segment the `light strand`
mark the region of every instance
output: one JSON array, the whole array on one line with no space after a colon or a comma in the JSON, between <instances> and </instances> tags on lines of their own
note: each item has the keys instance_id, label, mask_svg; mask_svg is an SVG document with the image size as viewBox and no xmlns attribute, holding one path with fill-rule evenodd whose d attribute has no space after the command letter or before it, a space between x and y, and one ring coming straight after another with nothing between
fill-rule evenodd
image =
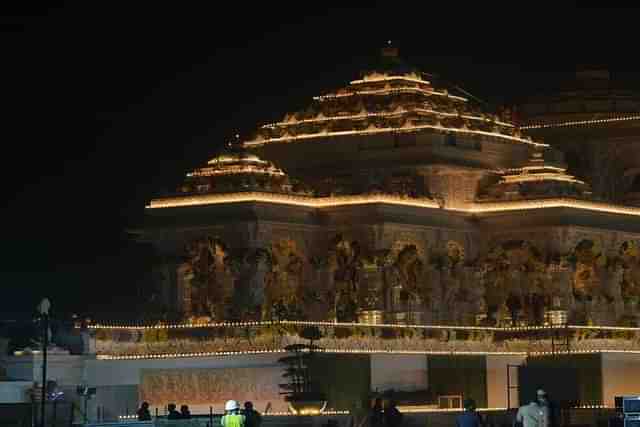
<instances>
[{"instance_id":1,"label":"light strand","mask_svg":"<svg viewBox=\"0 0 640 427\"><path fill-rule=\"evenodd\" d=\"M470 214L488 214L515 211L524 211L538 209L568 208L623 215L640 216L640 208L636 207L569 198L551 198L515 201L483 202L470 203L468 207L453 207L441 206L435 199L400 197L389 195L338 196L322 197L301 196L285 194L256 192L242 192L240 193L207 194L182 196L154 199L145 207L149 209L168 208L247 202L256 203L273 203L314 208L323 208L369 204L383 204L407 206L422 208L439 209Z\"/></svg>"},{"instance_id":2,"label":"light strand","mask_svg":"<svg viewBox=\"0 0 640 427\"><path fill-rule=\"evenodd\" d=\"M598 124L616 122L625 121L640 120L640 115L629 116L615 117L604 119L585 120L577 121L573 121L557 123L539 124L535 124L520 126L520 129L525 130L543 129L547 128L562 127L575 126L593 124Z\"/></svg>"},{"instance_id":3,"label":"light strand","mask_svg":"<svg viewBox=\"0 0 640 427\"><path fill-rule=\"evenodd\" d=\"M247 141L242 144L246 147L252 147L264 145L271 143L296 142L306 140L332 137L388 133L395 132L416 132L422 130L436 130L446 132L480 135L522 143L538 147L550 147L547 144L535 142L526 138L523 138L492 132L459 128L446 127L435 125L415 125L417 126L395 127L379 128L373 129L341 131L324 132L313 134L307 134L295 136L289 136L251 141Z\"/></svg>"}]
</instances>

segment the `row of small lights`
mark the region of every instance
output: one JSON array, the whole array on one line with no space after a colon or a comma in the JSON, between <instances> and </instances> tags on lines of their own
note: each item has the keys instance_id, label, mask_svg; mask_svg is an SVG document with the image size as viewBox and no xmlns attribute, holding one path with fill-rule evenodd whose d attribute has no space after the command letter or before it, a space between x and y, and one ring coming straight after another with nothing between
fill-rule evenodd
<instances>
[{"instance_id":1,"label":"row of small lights","mask_svg":"<svg viewBox=\"0 0 640 427\"><path fill-rule=\"evenodd\" d=\"M330 94L314 97L313 99L317 101L323 101L329 99L335 99L363 95L387 95L397 93L416 93L428 95L436 95L465 102L469 101L466 98L449 94L445 92L441 92L432 90L428 90L420 88L414 88L406 87L404 88L395 88L371 90L357 90L353 92L342 94Z\"/></svg>"},{"instance_id":2,"label":"row of small lights","mask_svg":"<svg viewBox=\"0 0 640 427\"><path fill-rule=\"evenodd\" d=\"M640 354L640 350L617 350L611 349L589 350L574 350L534 352L516 351L511 352L505 351L456 351L402 350L358 349L320 349L316 352L331 354L386 354L409 355L446 355L457 356L461 355L482 356L503 356L540 357L579 354ZM265 350L222 352L211 352L164 354L113 355L96 355L97 360L111 360L109 361L132 360L168 359L183 358L210 357L238 356L243 355L258 355L288 353L283 349L276 350Z\"/></svg>"},{"instance_id":3,"label":"row of small lights","mask_svg":"<svg viewBox=\"0 0 640 427\"><path fill-rule=\"evenodd\" d=\"M431 82L422 79L418 79L400 75L393 75L389 76L385 75L382 77L371 77L358 80L354 80L349 83L351 85L356 85L365 84L384 81L407 81L421 84L430 85Z\"/></svg>"},{"instance_id":4,"label":"row of small lights","mask_svg":"<svg viewBox=\"0 0 640 427\"><path fill-rule=\"evenodd\" d=\"M581 354L604 354L608 353L619 354L640 354L640 350L617 350L613 349L585 350L577 349L579 350L567 350L551 352L550 351L538 352L531 352L527 354L530 356L541 356L558 355Z\"/></svg>"},{"instance_id":5,"label":"row of small lights","mask_svg":"<svg viewBox=\"0 0 640 427\"><path fill-rule=\"evenodd\" d=\"M640 328L618 327L610 327L559 325L507 327L443 325L399 324L361 323L353 322L309 321L299 321L284 320L280 321L266 321L205 323L199 324L187 323L149 325L128 325L106 324L97 324L89 325L88 328L93 329L122 329L120 330L133 329L143 330L150 329L180 329L203 328L248 327L288 326L286 325L301 326L342 327L357 327L403 329L444 330L498 331L520 331L573 328L576 329L592 329L603 328L615 330L640 330Z\"/></svg>"},{"instance_id":6,"label":"row of small lights","mask_svg":"<svg viewBox=\"0 0 640 427\"><path fill-rule=\"evenodd\" d=\"M89 329L112 329L119 330L134 329L138 330L159 329L180 329L203 328L249 327L288 326L286 325L301 326L346 327L383 328L400 329L446 330L495 331L493 332L514 331L553 330L571 329L580 330L623 331L640 331L640 327L604 326L558 325L506 327L442 325L397 324L360 323L352 322L308 321L299 321L283 320L281 321L264 321L204 323L200 324L186 323L181 324L135 325L99 324L88 325Z\"/></svg>"},{"instance_id":7,"label":"row of small lights","mask_svg":"<svg viewBox=\"0 0 640 427\"><path fill-rule=\"evenodd\" d=\"M590 120L574 121L547 124L527 125L519 127L524 130L533 129L539 129L559 127L576 126L580 125L597 124L615 122L636 120L640 120L640 115L636 115L632 116L626 116L603 119Z\"/></svg>"},{"instance_id":8,"label":"row of small lights","mask_svg":"<svg viewBox=\"0 0 640 427\"><path fill-rule=\"evenodd\" d=\"M468 207L441 207L437 202L430 199L415 199L405 198L389 195L361 196L352 196L310 197L258 192L245 192L241 193L209 194L156 199L146 206L147 209L168 208L245 202L261 203L274 203L315 208L324 208L363 204L386 204L438 209L453 211L469 214L490 213L555 208L572 208L627 215L640 216L640 208L628 206L617 205L567 198L557 198L541 200L488 202L476 203Z\"/></svg>"},{"instance_id":9,"label":"row of small lights","mask_svg":"<svg viewBox=\"0 0 640 427\"><path fill-rule=\"evenodd\" d=\"M461 128L444 127L440 125L415 125L413 126L400 128L392 127L358 130L323 132L312 134L307 134L295 136L289 136L251 141L244 142L243 145L247 147L259 146L276 142L292 142L304 140L330 137L333 136L343 136L400 132L416 132L422 130L433 130L445 132L462 133L486 136L514 141L538 147L550 147L547 144L535 142L527 137L522 138L499 133Z\"/></svg>"},{"instance_id":10,"label":"row of small lights","mask_svg":"<svg viewBox=\"0 0 640 427\"><path fill-rule=\"evenodd\" d=\"M348 415L351 413L346 410L332 410L326 411L326 410L319 413L315 415L323 416ZM299 415L289 412L268 412L260 414L267 417L271 416L297 416ZM121 420L128 420L137 419L138 415L120 415L118 418Z\"/></svg>"},{"instance_id":11,"label":"row of small lights","mask_svg":"<svg viewBox=\"0 0 640 427\"><path fill-rule=\"evenodd\" d=\"M461 115L454 113L447 113L429 109L415 108L415 109L399 111L378 113L369 113L344 116L338 116L298 120L291 122L280 122L263 125L262 128L268 129L277 127L309 123L315 123L329 121L346 120L361 119L371 117L397 117L408 114L413 113L433 114L448 117L459 117L465 119L487 122L507 127L514 127L514 125L499 121L495 121L485 118L477 116Z\"/></svg>"},{"instance_id":12,"label":"row of small lights","mask_svg":"<svg viewBox=\"0 0 640 427\"><path fill-rule=\"evenodd\" d=\"M511 356L525 356L530 354L526 352L490 351L464 351L408 350L361 349L336 349L324 348L316 350L317 352L331 354L391 354L414 355L488 355ZM124 355L96 355L97 360L137 360L160 359L186 358L203 357L216 357L248 355L259 355L287 353L285 349L278 349L274 350L229 351L217 352L176 353Z\"/></svg>"}]
</instances>

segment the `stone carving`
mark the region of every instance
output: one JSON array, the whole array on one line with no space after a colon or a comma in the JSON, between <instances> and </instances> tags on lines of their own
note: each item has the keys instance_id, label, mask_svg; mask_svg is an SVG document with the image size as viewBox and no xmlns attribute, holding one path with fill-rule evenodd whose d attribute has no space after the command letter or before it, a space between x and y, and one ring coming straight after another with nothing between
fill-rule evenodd
<instances>
[{"instance_id":1,"label":"stone carving","mask_svg":"<svg viewBox=\"0 0 640 427\"><path fill-rule=\"evenodd\" d=\"M356 241L348 241L340 234L335 237L331 243L329 262L329 267L333 274L333 287L330 291L330 299L334 301L333 316L339 321L353 321L357 318L360 277L362 265L360 244Z\"/></svg>"},{"instance_id":2,"label":"stone carving","mask_svg":"<svg viewBox=\"0 0 640 427\"><path fill-rule=\"evenodd\" d=\"M268 252L268 261L269 267L264 282L265 302L262 311L263 319L295 319L302 317L302 308L301 304L303 289L302 285L303 279L304 261L297 248L295 242L289 239L282 239L272 245Z\"/></svg>"},{"instance_id":3,"label":"stone carving","mask_svg":"<svg viewBox=\"0 0 640 427\"><path fill-rule=\"evenodd\" d=\"M573 281L573 287L574 297L579 301L591 300L600 296L604 296L601 285L601 271L606 265L607 258L602 252L598 245L592 240L584 239L576 245L572 258L575 264L575 271Z\"/></svg>"},{"instance_id":4,"label":"stone carving","mask_svg":"<svg viewBox=\"0 0 640 427\"><path fill-rule=\"evenodd\" d=\"M429 300L431 294L431 290L425 278L425 266L422 260L420 259L416 245L410 244L403 247L398 253L395 263L387 270L386 288L387 300L387 309L394 321L405 321L413 323L422 323L421 317L424 311L424 303Z\"/></svg>"},{"instance_id":5,"label":"stone carving","mask_svg":"<svg viewBox=\"0 0 640 427\"><path fill-rule=\"evenodd\" d=\"M550 290L551 286L550 276L546 272L546 267L542 261L540 252L526 241L520 240L509 240L493 248L489 253L485 262L485 299L489 318L498 323L502 322L507 313L509 313L512 324L518 324L520 320L526 320L530 323L537 324L542 323L544 315L544 310L551 302Z\"/></svg>"},{"instance_id":6,"label":"stone carving","mask_svg":"<svg viewBox=\"0 0 640 427\"><path fill-rule=\"evenodd\" d=\"M622 244L619 251L623 270L622 280L620 284L621 288L621 297L627 302L631 302L637 304L640 297L640 249L635 241L627 241Z\"/></svg>"},{"instance_id":7,"label":"stone carving","mask_svg":"<svg viewBox=\"0 0 640 427\"><path fill-rule=\"evenodd\" d=\"M190 296L191 301L190 314L197 317L206 316L219 320L224 319L226 301L232 291L225 277L227 272L225 262L226 250L224 244L218 239L210 237L205 237L191 242L186 249L188 257L188 265L192 278L190 282Z\"/></svg>"}]
</instances>

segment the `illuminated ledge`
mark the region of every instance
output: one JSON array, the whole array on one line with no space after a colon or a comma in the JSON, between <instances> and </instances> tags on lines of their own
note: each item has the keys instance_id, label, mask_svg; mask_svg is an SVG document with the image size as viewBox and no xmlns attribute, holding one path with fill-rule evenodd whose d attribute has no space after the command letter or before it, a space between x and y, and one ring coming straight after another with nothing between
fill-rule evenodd
<instances>
[{"instance_id":1,"label":"illuminated ledge","mask_svg":"<svg viewBox=\"0 0 640 427\"><path fill-rule=\"evenodd\" d=\"M248 202L260 202L275 203L316 208L382 203L418 207L438 208L438 203L433 200L424 198L420 199L405 198L389 195L375 195L324 197L313 197L274 193L248 192L241 193L207 194L157 199L153 200L146 208L164 208L203 205Z\"/></svg>"},{"instance_id":2,"label":"illuminated ledge","mask_svg":"<svg viewBox=\"0 0 640 427\"><path fill-rule=\"evenodd\" d=\"M172 329L213 328L238 327L256 327L285 326L289 325L298 326L343 327L362 327L404 329L445 330L486 331L497 331L495 332L508 331L514 332L523 331L529 331L582 328L581 326L538 326L516 327L465 326L463 325L429 325L407 324L381 324L346 322L312 321L295 321L284 320L280 321L225 322L211 323L185 323L149 325L132 325L100 324L90 325L89 329L132 330ZM640 328L614 327L602 327L592 326L583 328L588 329L594 329L605 328L613 330L640 330Z\"/></svg>"},{"instance_id":3,"label":"illuminated ledge","mask_svg":"<svg viewBox=\"0 0 640 427\"><path fill-rule=\"evenodd\" d=\"M297 326L342 327L358 327L404 329L443 330L454 330L500 332L519 332L553 330L583 330L606 331L635 331L640 332L640 327L598 326L565 325L557 326L540 326L506 327L476 326L452 325L384 324L345 322L299 321L290 321L284 320L282 321L225 322L215 323L201 323L197 324L185 323L154 325L132 325L100 324L90 325L88 329L127 330L176 329L216 328L235 327L257 327L286 326L290 325Z\"/></svg>"},{"instance_id":4,"label":"illuminated ledge","mask_svg":"<svg viewBox=\"0 0 640 427\"><path fill-rule=\"evenodd\" d=\"M245 202L270 203L317 208L322 208L369 204L383 204L440 209L470 214L495 213L538 209L569 208L623 215L640 216L640 208L567 198L554 198L534 200L490 202L479 202L463 208L441 208L436 201L424 198L420 199L406 198L388 195L337 196L333 197L312 197L273 193L250 192L236 193L205 194L153 199L146 208L151 209L196 206Z\"/></svg>"},{"instance_id":5,"label":"illuminated ledge","mask_svg":"<svg viewBox=\"0 0 640 427\"><path fill-rule=\"evenodd\" d=\"M613 117L612 118L589 120L563 122L559 123L538 124L534 124L522 126L519 129L526 130L543 129L548 128L565 127L585 125L596 124L603 124L615 122L631 121L636 120L640 120L640 115L635 115L631 116Z\"/></svg>"},{"instance_id":6,"label":"illuminated ledge","mask_svg":"<svg viewBox=\"0 0 640 427\"><path fill-rule=\"evenodd\" d=\"M500 121L493 121L484 117L453 113L448 113L429 109L417 108L393 112L367 113L344 116L339 116L319 117L311 119L306 119L272 123L261 126L264 129L270 129L280 127L286 127L309 123L319 123L335 121L354 120L363 119L373 117L378 117L395 118L414 113L421 113L427 115L436 115L446 117L459 117L465 119L484 122L506 127L516 127L512 124Z\"/></svg>"},{"instance_id":7,"label":"illuminated ledge","mask_svg":"<svg viewBox=\"0 0 640 427\"><path fill-rule=\"evenodd\" d=\"M398 88L362 90L356 89L355 91L341 94L336 93L319 96L312 98L317 101L324 101L328 99L332 99L356 96L361 95L388 95L400 93L407 93L439 96L465 102L469 101L466 98L448 94L448 93L413 87L396 87Z\"/></svg>"},{"instance_id":8,"label":"illuminated ledge","mask_svg":"<svg viewBox=\"0 0 640 427\"><path fill-rule=\"evenodd\" d=\"M288 136L276 138L269 138L261 140L249 141L242 143L246 147L252 147L264 145L271 143L287 143L313 139L341 136L366 135L387 133L406 132L416 132L422 130L430 130L486 136L522 143L538 147L549 147L548 144L534 142L528 139L492 132L459 128L446 127L435 125L416 125L414 126L378 128L373 129L325 132L292 136Z\"/></svg>"},{"instance_id":9,"label":"illuminated ledge","mask_svg":"<svg viewBox=\"0 0 640 427\"><path fill-rule=\"evenodd\" d=\"M210 357L223 357L249 355L258 355L288 353L283 349L275 350L260 350L225 352L199 352L193 353L129 354L115 355L97 354L96 360L139 360L162 359L187 358ZM413 355L495 355L518 356L527 356L528 352L480 351L441 351L419 350L389 350L367 349L335 349L325 348L316 351L320 353L339 354L390 354Z\"/></svg>"}]
</instances>

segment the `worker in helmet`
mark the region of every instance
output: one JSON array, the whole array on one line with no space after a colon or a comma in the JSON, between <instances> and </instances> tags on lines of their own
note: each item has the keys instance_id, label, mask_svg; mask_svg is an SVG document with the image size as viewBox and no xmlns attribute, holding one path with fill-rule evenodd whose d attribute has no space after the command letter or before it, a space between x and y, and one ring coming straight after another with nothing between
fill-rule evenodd
<instances>
[{"instance_id":1,"label":"worker in helmet","mask_svg":"<svg viewBox=\"0 0 640 427\"><path fill-rule=\"evenodd\" d=\"M233 400L228 400L225 405L225 415L221 419L221 427L245 427L245 418L240 412L240 406L237 401Z\"/></svg>"}]
</instances>

